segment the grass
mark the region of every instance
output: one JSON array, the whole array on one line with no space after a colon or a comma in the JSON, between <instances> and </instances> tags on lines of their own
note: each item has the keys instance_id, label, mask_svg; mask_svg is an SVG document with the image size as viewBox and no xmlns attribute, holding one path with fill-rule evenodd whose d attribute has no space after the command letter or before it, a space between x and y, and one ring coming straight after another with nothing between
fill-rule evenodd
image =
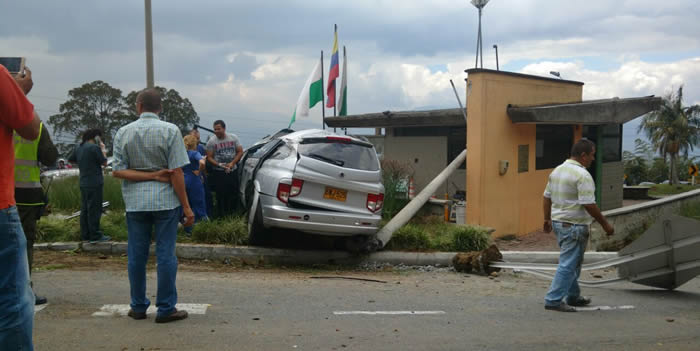
<instances>
[{"instance_id":1,"label":"grass","mask_svg":"<svg viewBox=\"0 0 700 351\"><path fill-rule=\"evenodd\" d=\"M37 223L37 242L57 242L80 241L80 221L79 217L67 220L54 216L47 216L41 218ZM111 211L102 216L100 225L104 234L111 236L114 241L127 241L128 236L127 234L126 219L123 212L117 212Z\"/></svg>"},{"instance_id":2,"label":"grass","mask_svg":"<svg viewBox=\"0 0 700 351\"><path fill-rule=\"evenodd\" d=\"M48 193L49 203L52 210L62 212L71 212L80 210L81 202L81 196L79 184L79 177L67 177L63 178L57 178L44 185L49 189ZM125 208L121 191L121 181L109 175L104 177L103 200L110 202L110 210L123 210Z\"/></svg>"},{"instance_id":3,"label":"grass","mask_svg":"<svg viewBox=\"0 0 700 351\"><path fill-rule=\"evenodd\" d=\"M456 225L443 222L441 216L431 216L427 217L418 217L396 231L387 245L387 249L394 250L437 251L458 251L462 252L475 251L479 251L487 248L491 240L489 231L485 228L476 226L462 225Z\"/></svg>"},{"instance_id":4,"label":"grass","mask_svg":"<svg viewBox=\"0 0 700 351\"><path fill-rule=\"evenodd\" d=\"M697 186L678 184L680 185L661 184L653 185L649 190L648 194L651 196L663 196L679 194L685 192L693 190L700 189L700 187L696 185Z\"/></svg>"},{"instance_id":5,"label":"grass","mask_svg":"<svg viewBox=\"0 0 700 351\"><path fill-rule=\"evenodd\" d=\"M685 203L681 206L680 213L681 216L692 218L698 220L700 220L700 201L696 201L696 202Z\"/></svg>"}]
</instances>

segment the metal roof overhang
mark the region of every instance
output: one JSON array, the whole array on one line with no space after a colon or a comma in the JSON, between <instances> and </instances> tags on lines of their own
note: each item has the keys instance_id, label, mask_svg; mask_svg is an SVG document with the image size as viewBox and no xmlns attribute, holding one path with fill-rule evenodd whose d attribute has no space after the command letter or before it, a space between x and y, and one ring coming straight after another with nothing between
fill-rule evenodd
<instances>
[{"instance_id":1,"label":"metal roof overhang","mask_svg":"<svg viewBox=\"0 0 700 351\"><path fill-rule=\"evenodd\" d=\"M464 112L458 107L453 109L446 109L422 111L401 111L395 112L389 111L348 116L336 117L326 117L325 122L329 127L338 128L363 128L396 127L444 126L466 126L466 122L464 116Z\"/></svg>"},{"instance_id":2,"label":"metal roof overhang","mask_svg":"<svg viewBox=\"0 0 700 351\"><path fill-rule=\"evenodd\" d=\"M662 102L661 97L648 96L642 97L621 99L617 98L586 101L575 103L532 106L508 106L507 113L514 124L576 124L591 125L614 124L623 124L658 108Z\"/></svg>"}]
</instances>

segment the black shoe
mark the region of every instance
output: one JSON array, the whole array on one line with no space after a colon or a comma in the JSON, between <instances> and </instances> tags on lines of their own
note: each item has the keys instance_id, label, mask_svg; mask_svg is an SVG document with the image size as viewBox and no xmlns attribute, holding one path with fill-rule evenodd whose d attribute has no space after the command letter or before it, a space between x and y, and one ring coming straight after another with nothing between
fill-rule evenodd
<instances>
[{"instance_id":1,"label":"black shoe","mask_svg":"<svg viewBox=\"0 0 700 351\"><path fill-rule=\"evenodd\" d=\"M134 310L130 309L127 315L132 318L136 320L141 320L146 319L146 312L135 312Z\"/></svg>"},{"instance_id":2,"label":"black shoe","mask_svg":"<svg viewBox=\"0 0 700 351\"><path fill-rule=\"evenodd\" d=\"M164 316L157 316L155 320L156 323L166 323L180 320L185 319L188 317L188 312L184 310L179 310L175 309L170 315Z\"/></svg>"},{"instance_id":3,"label":"black shoe","mask_svg":"<svg viewBox=\"0 0 700 351\"><path fill-rule=\"evenodd\" d=\"M46 297L44 297L36 295L35 298L35 305L39 305L46 304L48 302Z\"/></svg>"},{"instance_id":4,"label":"black shoe","mask_svg":"<svg viewBox=\"0 0 700 351\"><path fill-rule=\"evenodd\" d=\"M553 306L547 305L545 305L545 310L549 310L561 312L576 312L575 308L563 302L562 302L558 305Z\"/></svg>"},{"instance_id":5,"label":"black shoe","mask_svg":"<svg viewBox=\"0 0 700 351\"><path fill-rule=\"evenodd\" d=\"M588 297L584 296L578 296L578 297L572 300L573 299L567 299L567 302L569 306L580 307L589 305L592 301L592 299Z\"/></svg>"}]
</instances>

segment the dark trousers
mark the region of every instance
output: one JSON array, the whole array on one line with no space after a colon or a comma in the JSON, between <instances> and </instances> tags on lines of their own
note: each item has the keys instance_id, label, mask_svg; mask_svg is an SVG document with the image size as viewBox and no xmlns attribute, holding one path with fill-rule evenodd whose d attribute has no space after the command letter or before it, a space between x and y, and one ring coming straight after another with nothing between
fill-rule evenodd
<instances>
[{"instance_id":1,"label":"dark trousers","mask_svg":"<svg viewBox=\"0 0 700 351\"><path fill-rule=\"evenodd\" d=\"M26 238L27 246L27 255L30 275L32 270L33 256L33 246L36 240L37 222L41 217L43 206L26 206L18 205L17 207L20 217L23 230Z\"/></svg>"},{"instance_id":2,"label":"dark trousers","mask_svg":"<svg viewBox=\"0 0 700 351\"><path fill-rule=\"evenodd\" d=\"M216 201L216 205L214 209L214 214L215 218L227 217L233 215L235 210L238 199L238 181L236 173L234 172L227 173L223 171L217 171L215 170L209 174L208 180L211 187L215 193Z\"/></svg>"},{"instance_id":3,"label":"dark trousers","mask_svg":"<svg viewBox=\"0 0 700 351\"><path fill-rule=\"evenodd\" d=\"M80 187L82 200L81 205L80 225L81 231L81 237L83 241L92 240L97 240L101 238L103 234L100 230L100 221L102 213L103 187L101 184L100 186L90 187Z\"/></svg>"}]
</instances>

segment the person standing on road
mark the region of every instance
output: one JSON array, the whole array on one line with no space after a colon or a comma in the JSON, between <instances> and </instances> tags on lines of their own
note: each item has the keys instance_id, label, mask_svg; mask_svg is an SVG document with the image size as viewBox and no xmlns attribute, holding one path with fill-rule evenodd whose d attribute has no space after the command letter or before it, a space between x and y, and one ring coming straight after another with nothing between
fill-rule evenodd
<instances>
[{"instance_id":1,"label":"person standing on road","mask_svg":"<svg viewBox=\"0 0 700 351\"><path fill-rule=\"evenodd\" d=\"M98 129L89 129L84 132L82 136L82 142L69 157L70 162L78 163L80 173L79 178L81 197L81 206L80 219L81 237L83 241L89 241L92 243L112 240L110 236L104 235L100 229L100 221L102 214L103 186L104 182L102 167L107 165L106 151L104 145L101 140L102 135L102 131Z\"/></svg>"},{"instance_id":2,"label":"person standing on road","mask_svg":"<svg viewBox=\"0 0 700 351\"><path fill-rule=\"evenodd\" d=\"M215 136L209 139L207 143L207 160L213 167L210 177L210 182L212 189L216 194L216 209L218 213L218 217L223 217L232 215L235 209L238 197L238 184L236 172L237 164L243 154L243 149L237 136L226 132L226 124L221 120L216 120L213 125Z\"/></svg>"},{"instance_id":3,"label":"person standing on road","mask_svg":"<svg viewBox=\"0 0 700 351\"><path fill-rule=\"evenodd\" d=\"M139 119L119 129L114 140L114 166L113 176L122 179L122 192L126 209L128 236L128 270L131 300L128 316L137 320L145 319L150 300L146 296L146 266L148 259L152 233L155 227L157 267L156 323L166 323L187 318L187 311L176 309L177 298L176 279L178 263L175 251L178 223L183 213L185 218L184 227L193 225L194 215L188 203L182 167L190 163L179 128L173 124L160 120L158 115L162 108L160 93L155 89L145 89L138 94L136 100L136 110L140 115Z\"/></svg>"},{"instance_id":4,"label":"person standing on road","mask_svg":"<svg viewBox=\"0 0 700 351\"><path fill-rule=\"evenodd\" d=\"M35 298L30 285L26 241L19 214L16 207L14 195L14 171L13 130L22 137L28 140L35 140L39 137L40 121L32 105L26 97L33 85L31 71L27 68L24 73L13 78L4 66L0 65L0 151L3 155L0 159L0 350L33 350L32 334Z\"/></svg>"},{"instance_id":5,"label":"person standing on road","mask_svg":"<svg viewBox=\"0 0 700 351\"><path fill-rule=\"evenodd\" d=\"M544 194L543 206L544 212L544 231L548 233L554 230L560 249L559 263L553 280L545 298L545 309L563 312L576 312L575 307L591 304L591 299L580 294L580 288L577 282L581 271L581 266L589 237L590 225L594 219L600 224L608 235L613 235L614 229L607 221L596 204L594 181L587 169L595 159L595 145L591 140L581 139L574 144L571 150L571 157L555 169L550 175Z\"/></svg>"},{"instance_id":6,"label":"person standing on road","mask_svg":"<svg viewBox=\"0 0 700 351\"><path fill-rule=\"evenodd\" d=\"M43 128L42 122L39 129L39 138L33 141L23 138L15 131L14 136L15 166L15 198L27 244L27 253L30 276L32 271L33 255L33 246L36 239L36 232L37 222L44 213L47 203L47 198L42 186L40 178L40 163L46 166L54 165L58 157L58 152L52 141L48 131ZM47 303L46 297L35 296L35 304L39 305Z\"/></svg>"}]
</instances>

